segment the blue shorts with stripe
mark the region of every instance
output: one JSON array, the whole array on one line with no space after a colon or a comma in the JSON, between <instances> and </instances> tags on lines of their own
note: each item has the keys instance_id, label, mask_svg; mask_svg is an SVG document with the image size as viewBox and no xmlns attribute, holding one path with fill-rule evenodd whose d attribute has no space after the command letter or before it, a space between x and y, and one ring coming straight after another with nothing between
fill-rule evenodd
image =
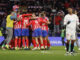
<instances>
[{"instance_id":1,"label":"blue shorts with stripe","mask_svg":"<svg viewBox=\"0 0 80 60\"><path fill-rule=\"evenodd\" d=\"M19 29L14 29L14 36L21 36L21 28Z\"/></svg>"},{"instance_id":2,"label":"blue shorts with stripe","mask_svg":"<svg viewBox=\"0 0 80 60\"><path fill-rule=\"evenodd\" d=\"M42 32L40 28L37 28L39 29L35 29L32 33L32 36L35 37L37 37L42 36Z\"/></svg>"}]
</instances>

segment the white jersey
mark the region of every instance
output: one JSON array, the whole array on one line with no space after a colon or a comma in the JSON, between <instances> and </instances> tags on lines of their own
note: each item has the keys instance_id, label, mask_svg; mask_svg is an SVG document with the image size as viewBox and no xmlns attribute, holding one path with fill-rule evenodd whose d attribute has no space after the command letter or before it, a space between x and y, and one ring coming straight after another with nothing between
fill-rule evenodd
<instances>
[{"instance_id":1,"label":"white jersey","mask_svg":"<svg viewBox=\"0 0 80 60\"><path fill-rule=\"evenodd\" d=\"M67 14L64 18L64 25L66 25L66 36L67 40L75 40L76 38L76 30L78 24L79 26L79 19L77 15L75 14L69 15L71 14ZM70 24L67 25L67 24L70 20Z\"/></svg>"},{"instance_id":2,"label":"white jersey","mask_svg":"<svg viewBox=\"0 0 80 60\"><path fill-rule=\"evenodd\" d=\"M64 25L66 25L69 20L70 22L71 23L66 26L66 32L67 30L76 31L76 26L79 25L79 19L77 15L75 14L69 15L71 14L67 14L64 18Z\"/></svg>"}]
</instances>

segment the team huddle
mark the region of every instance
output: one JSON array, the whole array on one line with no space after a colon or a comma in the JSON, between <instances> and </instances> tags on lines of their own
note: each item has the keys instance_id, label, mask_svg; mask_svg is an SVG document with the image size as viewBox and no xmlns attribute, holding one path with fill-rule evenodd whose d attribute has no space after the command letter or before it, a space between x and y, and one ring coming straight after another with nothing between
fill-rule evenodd
<instances>
[{"instance_id":1,"label":"team huddle","mask_svg":"<svg viewBox=\"0 0 80 60\"><path fill-rule=\"evenodd\" d=\"M44 13L43 16L39 17L35 17L37 16L33 13L34 14L27 14L19 15L17 16L19 20L18 21L14 21L14 29L15 43L15 49L17 49L17 42L21 43L20 40L21 38L20 38L22 35L22 42L24 49L25 48L29 48L29 38L28 40L29 35L29 31L31 28L32 32L32 39L34 47L34 49L38 49L36 48L41 49L47 49L47 42L48 38L47 40L48 32L48 27L49 21L47 17L45 17ZM31 16L33 17L29 17L29 15ZM19 39L19 41L18 41L18 37ZM20 45L19 45L19 47L20 49ZM40 42L40 47L39 45ZM25 44L26 42L26 46ZM21 21L22 21L22 22L21 23Z\"/></svg>"},{"instance_id":2,"label":"team huddle","mask_svg":"<svg viewBox=\"0 0 80 60\"><path fill-rule=\"evenodd\" d=\"M10 38L14 39L12 40L11 41L15 40L14 41L14 46L16 50L18 49L22 49L23 46L23 49L30 49L30 44L31 44L29 39L32 38L31 41L33 45L33 49L31 50L42 49L49 49L50 47L50 43L48 39L48 24L50 23L48 17L45 16L45 13L41 13L39 17L36 16L35 13L30 14L24 13L26 14L20 14L20 12L17 12L17 18L15 19L14 20L12 16L11 19L12 22L13 20L13 33L12 31L13 36ZM11 25L10 24L10 22L8 22L10 18L9 19L10 15L8 15L6 21L7 19L7 26ZM7 43L6 46L8 49L10 47ZM10 14L14 15L16 13L13 12ZM7 40L9 40L9 36L8 39L6 37L6 41Z\"/></svg>"}]
</instances>

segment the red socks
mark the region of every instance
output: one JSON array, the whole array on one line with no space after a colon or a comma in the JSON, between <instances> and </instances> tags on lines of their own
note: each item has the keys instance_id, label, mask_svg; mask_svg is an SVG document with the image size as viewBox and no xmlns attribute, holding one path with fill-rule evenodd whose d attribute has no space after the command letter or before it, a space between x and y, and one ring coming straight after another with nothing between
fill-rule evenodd
<instances>
[{"instance_id":1,"label":"red socks","mask_svg":"<svg viewBox=\"0 0 80 60\"><path fill-rule=\"evenodd\" d=\"M38 41L41 43L39 43L41 48L43 46L45 45L40 42L42 41Z\"/></svg>"},{"instance_id":2,"label":"red socks","mask_svg":"<svg viewBox=\"0 0 80 60\"><path fill-rule=\"evenodd\" d=\"M25 39L23 37L22 42L24 49L25 47Z\"/></svg>"},{"instance_id":3,"label":"red socks","mask_svg":"<svg viewBox=\"0 0 80 60\"><path fill-rule=\"evenodd\" d=\"M44 44L44 48L47 47L47 40L43 40Z\"/></svg>"},{"instance_id":4,"label":"red socks","mask_svg":"<svg viewBox=\"0 0 80 60\"><path fill-rule=\"evenodd\" d=\"M19 41L18 45L20 49L21 46L21 39L20 37L18 43Z\"/></svg>"},{"instance_id":5,"label":"red socks","mask_svg":"<svg viewBox=\"0 0 80 60\"><path fill-rule=\"evenodd\" d=\"M17 47L18 38L15 38L15 47Z\"/></svg>"},{"instance_id":6,"label":"red socks","mask_svg":"<svg viewBox=\"0 0 80 60\"><path fill-rule=\"evenodd\" d=\"M34 48L37 47L36 42L33 38L32 41Z\"/></svg>"},{"instance_id":7,"label":"red socks","mask_svg":"<svg viewBox=\"0 0 80 60\"><path fill-rule=\"evenodd\" d=\"M15 43L14 44L14 40L11 40L11 48L13 48Z\"/></svg>"},{"instance_id":8,"label":"red socks","mask_svg":"<svg viewBox=\"0 0 80 60\"><path fill-rule=\"evenodd\" d=\"M30 40L26 39L26 46L29 47L29 41Z\"/></svg>"},{"instance_id":9,"label":"red socks","mask_svg":"<svg viewBox=\"0 0 80 60\"><path fill-rule=\"evenodd\" d=\"M37 44L37 47L39 47L39 44Z\"/></svg>"}]
</instances>

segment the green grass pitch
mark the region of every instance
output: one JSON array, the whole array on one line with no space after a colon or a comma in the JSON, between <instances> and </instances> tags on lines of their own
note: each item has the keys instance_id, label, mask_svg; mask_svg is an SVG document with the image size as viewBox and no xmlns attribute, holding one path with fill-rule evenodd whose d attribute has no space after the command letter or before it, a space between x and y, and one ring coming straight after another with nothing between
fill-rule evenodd
<instances>
[{"instance_id":1,"label":"green grass pitch","mask_svg":"<svg viewBox=\"0 0 80 60\"><path fill-rule=\"evenodd\" d=\"M49 50L38 50L34 51L30 50L26 51L27 50L4 50L4 51L0 49L0 60L80 60L80 50L79 52L76 46L75 49L76 53L77 52L75 56L65 56L66 50L65 52L65 47L60 47L62 46L58 47L51 47L51 49Z\"/></svg>"}]
</instances>

